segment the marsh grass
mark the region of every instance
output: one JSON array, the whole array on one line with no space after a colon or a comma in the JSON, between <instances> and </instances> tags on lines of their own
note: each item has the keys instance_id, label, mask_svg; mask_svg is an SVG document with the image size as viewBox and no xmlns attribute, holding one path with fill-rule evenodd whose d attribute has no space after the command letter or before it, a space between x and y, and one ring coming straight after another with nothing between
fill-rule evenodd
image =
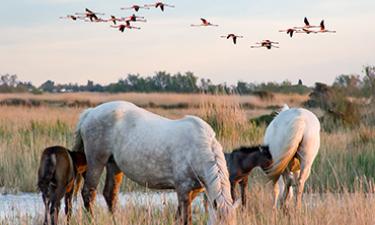
<instances>
[{"instance_id":1,"label":"marsh grass","mask_svg":"<svg viewBox=\"0 0 375 225\"><path fill-rule=\"evenodd\" d=\"M306 184L306 191L312 198L303 200L314 207L309 207L297 214L286 215L280 212L273 214L271 208L271 189L265 185L264 175L258 170L252 173L250 181L251 193L249 200L252 204L243 212L238 212L239 224L373 224L372 214L375 210L375 204L373 194L374 190L375 158L375 125L373 116L375 111L374 107L367 106L362 115L362 125L349 129L341 127L332 127L329 132L322 130L321 135L321 148L313 166L311 175ZM4 192L35 192L37 168L42 150L47 146L54 145L72 146L74 129L80 113L84 108L74 107L50 107L0 106L0 186ZM250 117L270 112L267 107L272 106L272 102L253 101L253 96L249 97L184 95L143 94L105 95L86 95L79 96L75 95L52 95L47 98L69 98L69 101L86 99L96 102L117 98L145 102L155 101L161 104L174 104L178 102L194 102L199 107L177 109L149 108L149 110L170 118L180 118L184 115L189 114L200 116L212 126L225 150L230 151L237 146L260 144L265 130L265 126L257 126L249 121ZM162 209L156 209L152 207L140 208L135 205L120 209L117 219L123 224L173 224L175 206L169 206ZM10 223L0 220L0 224L39 224L42 218L31 218L14 214ZM114 224L105 209L98 209L97 218L97 224ZM122 191L147 190L126 179L121 186ZM253 110L243 108L241 104L249 100L264 108ZM82 210L78 210L74 224L91 224L84 219ZM195 216L196 224L204 224L206 218L201 212ZM292 100L285 101L297 106L302 102L301 97L292 96ZM287 96L276 96L281 106ZM103 189L103 178L98 189ZM30 96L17 96L26 98Z\"/></svg>"}]
</instances>

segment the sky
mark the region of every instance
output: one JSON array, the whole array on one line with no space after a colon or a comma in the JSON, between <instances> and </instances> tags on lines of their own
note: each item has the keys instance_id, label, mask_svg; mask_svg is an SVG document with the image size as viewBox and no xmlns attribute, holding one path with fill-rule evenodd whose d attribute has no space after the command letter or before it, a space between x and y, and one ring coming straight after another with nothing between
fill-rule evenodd
<instances>
[{"instance_id":1,"label":"sky","mask_svg":"<svg viewBox=\"0 0 375 225\"><path fill-rule=\"evenodd\" d=\"M157 71L165 71L172 73L191 71L200 78L209 78L215 83L233 84L239 81L260 83L261 82L290 80L295 83L301 78L305 84L312 85L316 82L332 83L336 76L343 74L362 74L363 65L375 65L375 0L317 0L313 1L301 0L265 1L245 0L230 1L226 0L197 1L187 0L172 0L164 2L175 5L175 8L167 8L162 13L159 8L141 11L137 15L146 17L147 23L136 23L142 30L127 30L123 33L110 27L110 23L92 23L59 19L60 16L81 12L86 8L105 13L104 18L114 15L122 17L131 15L133 11L124 11L119 8L136 4L149 4L153 1L89 0L2 0L0 11L0 74L17 74L20 80L30 81L37 86L49 79L62 83L77 83L84 84L89 80L103 84L114 82L130 73L145 76L153 75ZM323 18L327 28L338 33L312 34L297 34L292 38L277 30L303 25L304 16L309 18L311 24L318 25ZM279 49L251 49L250 45L267 38L281 43ZM190 24L200 23L201 16L220 26L216 27L190 27ZM236 44L219 36L234 33L245 36Z\"/></svg>"}]
</instances>

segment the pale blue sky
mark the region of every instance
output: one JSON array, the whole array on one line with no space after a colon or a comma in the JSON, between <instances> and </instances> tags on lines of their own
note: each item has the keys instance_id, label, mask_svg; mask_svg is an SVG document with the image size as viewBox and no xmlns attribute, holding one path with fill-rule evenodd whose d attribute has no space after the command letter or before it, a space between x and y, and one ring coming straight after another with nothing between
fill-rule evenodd
<instances>
[{"instance_id":1,"label":"pale blue sky","mask_svg":"<svg viewBox=\"0 0 375 225\"><path fill-rule=\"evenodd\" d=\"M234 4L227 0L205 1L172 0L164 2L176 5L176 8L167 8L163 14L159 9L141 11L137 14L147 17L148 22L136 24L143 28L121 33L105 24L87 23L80 21L60 20L59 16L81 11L86 7L109 15L124 16L130 15L132 11L121 11L120 7L135 4L153 3L150 1L130 1L110 0L106 1L70 0L3 0L0 9L0 74L9 73L18 75L21 80L28 80L37 85L48 79L60 82L72 82L85 83L89 79L103 84L115 81L129 73L139 73L143 75L152 75L155 71L164 70L172 73L190 71L201 77L210 78L216 83L226 82L231 84L239 80L250 82L277 81L288 79L295 82L300 78L310 85L317 81L329 83L339 74L361 73L362 65L375 64L375 0L322 0L312 1L298 0L270 1L239 0ZM303 16L307 16L312 24L317 24L324 18L327 28L337 30L337 34L323 34L297 35L292 39L277 30L303 24ZM279 40L281 48L269 51L264 49L250 49L250 44L263 39ZM198 23L201 16L221 26L205 28L191 28L190 23ZM233 32L244 35L245 39L240 39L237 46L218 36Z\"/></svg>"}]
</instances>

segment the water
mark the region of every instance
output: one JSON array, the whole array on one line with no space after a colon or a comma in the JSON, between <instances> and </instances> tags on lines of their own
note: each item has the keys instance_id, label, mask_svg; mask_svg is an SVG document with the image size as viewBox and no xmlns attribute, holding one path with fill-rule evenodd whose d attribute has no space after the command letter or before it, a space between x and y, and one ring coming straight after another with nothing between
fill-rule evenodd
<instances>
[{"instance_id":1,"label":"water","mask_svg":"<svg viewBox=\"0 0 375 225\"><path fill-rule=\"evenodd\" d=\"M39 215L43 215L44 211L44 205L42 199L41 194L33 193L22 193L14 195L12 194L0 195L0 220L9 217L13 215L35 217ZM177 197L175 192L133 192L129 193L119 193L119 204L123 207L129 204L141 206L150 206L162 208L165 204L175 204L177 207ZM103 196L98 194L96 201L96 205L101 207L106 208L106 204ZM194 201L193 205L201 204L202 198L198 198ZM75 207L82 207L82 202L81 198L78 198L78 206L74 203ZM63 209L64 205L62 200L61 208Z\"/></svg>"}]
</instances>

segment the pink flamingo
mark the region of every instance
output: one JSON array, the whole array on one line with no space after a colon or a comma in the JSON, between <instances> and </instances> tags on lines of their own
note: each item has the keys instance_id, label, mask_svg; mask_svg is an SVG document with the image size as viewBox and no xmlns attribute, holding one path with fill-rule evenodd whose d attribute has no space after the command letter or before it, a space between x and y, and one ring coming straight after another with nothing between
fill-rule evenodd
<instances>
[{"instance_id":1,"label":"pink flamingo","mask_svg":"<svg viewBox=\"0 0 375 225\"><path fill-rule=\"evenodd\" d=\"M124 10L135 10L137 13L139 10L140 9L150 9L149 7L145 6L135 5L133 5L129 7L124 7L119 9Z\"/></svg>"},{"instance_id":2,"label":"pink flamingo","mask_svg":"<svg viewBox=\"0 0 375 225\"><path fill-rule=\"evenodd\" d=\"M67 15L68 16L60 17L58 18L63 19L71 19L75 21L78 19L83 19L85 18L81 16Z\"/></svg>"},{"instance_id":3,"label":"pink flamingo","mask_svg":"<svg viewBox=\"0 0 375 225\"><path fill-rule=\"evenodd\" d=\"M327 30L325 27L324 20L322 20L320 24L320 30L317 32L326 33L336 33L336 31Z\"/></svg>"},{"instance_id":4,"label":"pink flamingo","mask_svg":"<svg viewBox=\"0 0 375 225\"><path fill-rule=\"evenodd\" d=\"M141 29L140 27L132 26L130 25L130 21L125 21L125 24L121 24L114 26L115 25L111 25L111 27L116 28L118 28L119 31L124 32L125 29Z\"/></svg>"},{"instance_id":5,"label":"pink flamingo","mask_svg":"<svg viewBox=\"0 0 375 225\"><path fill-rule=\"evenodd\" d=\"M204 18L200 18L200 20L203 22L200 24L192 24L190 25L194 27L205 26L219 26L215 24L213 24L209 22L205 19Z\"/></svg>"},{"instance_id":6,"label":"pink flamingo","mask_svg":"<svg viewBox=\"0 0 375 225\"><path fill-rule=\"evenodd\" d=\"M162 10L160 11L164 11L165 6L166 7L170 7L173 8L176 6L168 4L161 2L157 2L154 4L149 4L144 6L147 7L153 7L158 8L158 7Z\"/></svg>"},{"instance_id":7,"label":"pink flamingo","mask_svg":"<svg viewBox=\"0 0 375 225\"><path fill-rule=\"evenodd\" d=\"M94 12L92 11L87 8L84 10L87 12L83 13L74 13L77 15L83 15L88 18L89 18L89 19L91 22L98 21L100 20L98 16L96 15L104 15L104 13L100 13Z\"/></svg>"},{"instance_id":8,"label":"pink flamingo","mask_svg":"<svg viewBox=\"0 0 375 225\"><path fill-rule=\"evenodd\" d=\"M125 18L118 18L112 15L110 17L112 18L105 20L108 22L113 22L114 24L115 26L117 21L119 22L124 21L125 21Z\"/></svg>"},{"instance_id":9,"label":"pink flamingo","mask_svg":"<svg viewBox=\"0 0 375 225\"><path fill-rule=\"evenodd\" d=\"M303 31L293 28L289 28L285 30L279 30L279 32L286 32L286 34L287 34L291 37L293 37L293 34L296 33L304 33Z\"/></svg>"},{"instance_id":10,"label":"pink flamingo","mask_svg":"<svg viewBox=\"0 0 375 225\"><path fill-rule=\"evenodd\" d=\"M147 22L147 20L143 19L145 18L141 16L137 16L134 14L130 16L125 18L125 20L126 20L134 22Z\"/></svg>"},{"instance_id":11,"label":"pink flamingo","mask_svg":"<svg viewBox=\"0 0 375 225\"><path fill-rule=\"evenodd\" d=\"M232 38L234 44L236 44L237 40L237 38L243 38L243 36L236 35L232 33L230 34L229 34L225 36L219 36L222 38L226 38L227 39Z\"/></svg>"},{"instance_id":12,"label":"pink flamingo","mask_svg":"<svg viewBox=\"0 0 375 225\"><path fill-rule=\"evenodd\" d=\"M272 47L277 48L278 48L280 47L273 44L279 44L279 42L275 42L268 40L264 40L260 42L256 42L256 44L259 44L255 46L251 46L251 48L260 48L264 47L270 50Z\"/></svg>"}]
</instances>

